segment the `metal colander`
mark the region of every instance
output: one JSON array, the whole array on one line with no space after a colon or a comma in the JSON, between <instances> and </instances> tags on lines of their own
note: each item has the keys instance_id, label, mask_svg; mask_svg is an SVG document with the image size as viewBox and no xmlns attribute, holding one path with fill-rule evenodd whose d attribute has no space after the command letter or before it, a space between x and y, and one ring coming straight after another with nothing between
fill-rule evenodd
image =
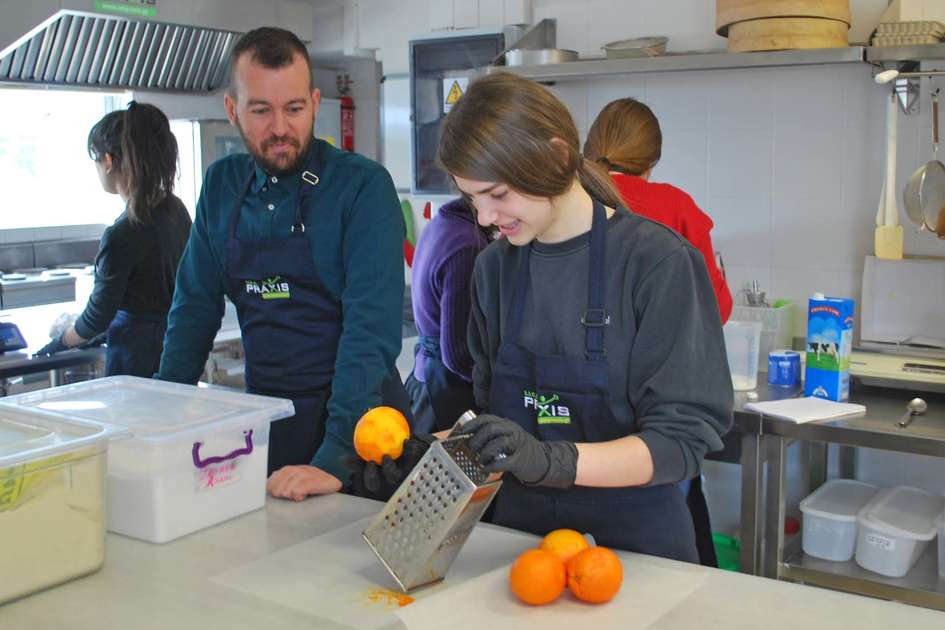
<instances>
[{"instance_id":1,"label":"metal colander","mask_svg":"<svg viewBox=\"0 0 945 630\"><path fill-rule=\"evenodd\" d=\"M501 485L501 480L483 470L477 454L468 446L468 436L460 435L436 442L432 445L363 534L365 540L404 591L442 579Z\"/></svg>"}]
</instances>

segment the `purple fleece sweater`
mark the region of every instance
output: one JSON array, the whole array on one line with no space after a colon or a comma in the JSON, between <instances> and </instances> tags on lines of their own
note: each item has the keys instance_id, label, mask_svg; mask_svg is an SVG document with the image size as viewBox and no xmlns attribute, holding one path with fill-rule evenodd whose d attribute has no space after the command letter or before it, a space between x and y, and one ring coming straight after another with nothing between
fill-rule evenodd
<instances>
[{"instance_id":1,"label":"purple fleece sweater","mask_svg":"<svg viewBox=\"0 0 945 630\"><path fill-rule=\"evenodd\" d=\"M476 256L490 243L486 234L477 224L464 200L456 199L442 206L436 215L422 231L416 247L412 270L411 296L415 323L420 335L439 338L443 362L449 370L467 381L471 381L472 359L467 346L467 327L471 304L470 291L472 273ZM414 369L414 377L423 382L425 358L418 352Z\"/></svg>"}]
</instances>

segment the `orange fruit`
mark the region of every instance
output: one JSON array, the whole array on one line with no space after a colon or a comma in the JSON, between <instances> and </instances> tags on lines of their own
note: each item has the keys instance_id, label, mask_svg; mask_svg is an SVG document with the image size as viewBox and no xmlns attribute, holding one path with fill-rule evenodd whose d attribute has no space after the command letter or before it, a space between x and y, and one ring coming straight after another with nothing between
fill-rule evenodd
<instances>
[{"instance_id":1,"label":"orange fruit","mask_svg":"<svg viewBox=\"0 0 945 630\"><path fill-rule=\"evenodd\" d=\"M573 556L589 547L587 540L577 531L570 529L557 529L547 534L540 543L539 548L555 553L566 564Z\"/></svg>"},{"instance_id":2,"label":"orange fruit","mask_svg":"<svg viewBox=\"0 0 945 630\"><path fill-rule=\"evenodd\" d=\"M542 605L550 603L559 597L564 590L566 583L566 575L564 563L554 553L540 549L530 549L520 554L511 567L509 576L511 591L524 602L531 605Z\"/></svg>"},{"instance_id":3,"label":"orange fruit","mask_svg":"<svg viewBox=\"0 0 945 630\"><path fill-rule=\"evenodd\" d=\"M590 547L574 556L567 564L568 586L574 595L581 600L592 603L601 603L606 602L613 598L620 589L623 578L622 563L615 553L604 547Z\"/></svg>"},{"instance_id":4,"label":"orange fruit","mask_svg":"<svg viewBox=\"0 0 945 630\"><path fill-rule=\"evenodd\" d=\"M410 427L404 415L394 408L383 406L371 409L361 417L355 428L353 439L355 450L363 460L381 464L383 457L387 455L394 459L400 457L403 451L403 444L410 436Z\"/></svg>"}]
</instances>

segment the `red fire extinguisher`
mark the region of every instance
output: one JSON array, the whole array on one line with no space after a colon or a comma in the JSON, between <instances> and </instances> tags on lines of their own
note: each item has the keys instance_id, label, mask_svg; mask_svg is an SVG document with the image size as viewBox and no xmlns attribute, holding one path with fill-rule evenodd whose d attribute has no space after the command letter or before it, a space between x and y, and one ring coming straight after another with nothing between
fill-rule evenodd
<instances>
[{"instance_id":1,"label":"red fire extinguisher","mask_svg":"<svg viewBox=\"0 0 945 630\"><path fill-rule=\"evenodd\" d=\"M340 97L341 105L341 149L349 151L354 151L355 117L355 107L353 97L346 95Z\"/></svg>"},{"instance_id":2,"label":"red fire extinguisher","mask_svg":"<svg viewBox=\"0 0 945 630\"><path fill-rule=\"evenodd\" d=\"M340 115L341 137L341 149L349 151L354 151L355 118L355 106L353 98L349 95L351 86L353 82L347 74L338 74L336 77L336 83L338 91L340 95L341 111Z\"/></svg>"}]
</instances>

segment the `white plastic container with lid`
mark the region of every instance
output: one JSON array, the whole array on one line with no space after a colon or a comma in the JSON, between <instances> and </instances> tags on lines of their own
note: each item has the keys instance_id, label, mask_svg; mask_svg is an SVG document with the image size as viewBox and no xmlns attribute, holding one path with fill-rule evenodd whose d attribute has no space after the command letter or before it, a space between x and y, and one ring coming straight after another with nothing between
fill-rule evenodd
<instances>
[{"instance_id":1,"label":"white plastic container with lid","mask_svg":"<svg viewBox=\"0 0 945 630\"><path fill-rule=\"evenodd\" d=\"M938 539L937 543L938 547L938 574L941 578L945 578L945 511L939 516L938 527Z\"/></svg>"},{"instance_id":2,"label":"white plastic container with lid","mask_svg":"<svg viewBox=\"0 0 945 630\"><path fill-rule=\"evenodd\" d=\"M98 570L104 562L106 453L109 439L122 432L118 429L96 423L70 420L36 410L0 406L0 605L8 601Z\"/></svg>"},{"instance_id":3,"label":"white plastic container with lid","mask_svg":"<svg viewBox=\"0 0 945 630\"><path fill-rule=\"evenodd\" d=\"M859 527L855 558L857 563L864 568L891 577L902 577L909 571L937 534L937 520L943 508L943 498L915 488L901 486L879 492L861 511L858 516Z\"/></svg>"},{"instance_id":4,"label":"white plastic container with lid","mask_svg":"<svg viewBox=\"0 0 945 630\"><path fill-rule=\"evenodd\" d=\"M803 514L802 545L804 553L815 557L833 561L849 561L853 556L857 539L857 516L860 510L874 497L878 490L877 486L853 480L835 479L824 484L800 503L800 508Z\"/></svg>"},{"instance_id":5,"label":"white plastic container with lid","mask_svg":"<svg viewBox=\"0 0 945 630\"><path fill-rule=\"evenodd\" d=\"M96 420L129 427L134 438L113 445L108 464L108 530L155 543L166 542L264 506L270 422L293 415L293 404L287 400L127 376L116 376L0 399L0 404L39 408L69 417Z\"/></svg>"}]
</instances>

